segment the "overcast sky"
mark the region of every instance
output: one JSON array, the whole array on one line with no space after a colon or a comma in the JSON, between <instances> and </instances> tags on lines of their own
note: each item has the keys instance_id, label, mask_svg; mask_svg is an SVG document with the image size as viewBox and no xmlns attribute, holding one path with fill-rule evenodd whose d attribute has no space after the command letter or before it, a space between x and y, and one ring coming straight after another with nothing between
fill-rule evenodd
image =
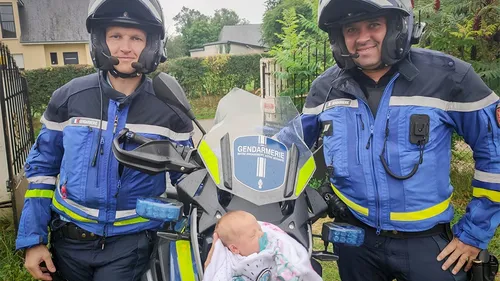
<instances>
[{"instance_id":1,"label":"overcast sky","mask_svg":"<svg viewBox=\"0 0 500 281\"><path fill-rule=\"evenodd\" d=\"M265 8L264 6L265 0L159 0L160 3L163 9L165 20L165 26L169 34L175 33L175 28L173 19L181 10L183 6L200 11L203 14L211 16L214 14L214 10L224 8L234 10L241 18L245 18L251 23L262 23L262 18Z\"/></svg>"}]
</instances>

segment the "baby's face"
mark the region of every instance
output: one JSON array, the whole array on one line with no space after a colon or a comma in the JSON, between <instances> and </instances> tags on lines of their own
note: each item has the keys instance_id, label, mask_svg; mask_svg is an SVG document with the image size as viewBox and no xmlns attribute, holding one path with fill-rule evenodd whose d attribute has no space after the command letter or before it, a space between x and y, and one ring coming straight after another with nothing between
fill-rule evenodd
<instances>
[{"instance_id":1,"label":"baby's face","mask_svg":"<svg viewBox=\"0 0 500 281\"><path fill-rule=\"evenodd\" d=\"M248 256L254 253L258 253L260 249L259 242L259 238L263 237L263 232L260 226L256 220L252 220L254 221L245 222L241 230L242 232L239 238L235 241L234 245L240 255L244 256Z\"/></svg>"}]
</instances>

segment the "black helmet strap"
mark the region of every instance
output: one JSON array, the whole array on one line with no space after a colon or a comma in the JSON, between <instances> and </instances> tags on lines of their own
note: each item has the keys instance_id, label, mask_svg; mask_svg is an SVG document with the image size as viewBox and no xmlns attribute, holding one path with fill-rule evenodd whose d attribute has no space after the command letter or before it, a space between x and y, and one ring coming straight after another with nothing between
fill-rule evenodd
<instances>
[{"instance_id":1,"label":"black helmet strap","mask_svg":"<svg viewBox=\"0 0 500 281\"><path fill-rule=\"evenodd\" d=\"M113 70L109 70L109 72L113 77L117 78L121 78L125 79L130 78L135 78L141 75L142 74L136 71L135 71L132 73L127 74L125 73L120 72L115 69L111 69Z\"/></svg>"}]
</instances>

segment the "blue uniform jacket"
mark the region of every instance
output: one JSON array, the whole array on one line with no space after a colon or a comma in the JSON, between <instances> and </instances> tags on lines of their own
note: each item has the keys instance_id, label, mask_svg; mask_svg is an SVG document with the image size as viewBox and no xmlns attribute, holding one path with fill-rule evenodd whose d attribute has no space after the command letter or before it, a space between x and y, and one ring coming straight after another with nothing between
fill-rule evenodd
<instances>
[{"instance_id":1,"label":"blue uniform jacket","mask_svg":"<svg viewBox=\"0 0 500 281\"><path fill-rule=\"evenodd\" d=\"M156 229L162 224L139 217L135 211L136 199L142 196L159 196L166 190L166 175L162 173L153 176L125 167L120 168L111 148L113 139L123 127L147 137L154 139L168 139L184 145L192 145L191 134L193 129L191 120L177 108L162 103L154 94L152 82L149 78L145 78L133 94L126 96L116 91L107 83L104 75L99 78L98 73L74 79L54 92L47 108L41 120L42 128L30 152L25 165L26 175L30 183L26 194L16 242L17 250L48 242L48 227L53 211L84 229L103 236L111 236L132 233L148 229ZM102 113L103 121L100 125L101 113L100 86L103 92L102 101ZM124 149L130 150L137 146L125 142ZM171 178L174 183L180 175L171 173ZM97 138L102 127L101 139Z\"/></svg>"},{"instance_id":2,"label":"blue uniform jacket","mask_svg":"<svg viewBox=\"0 0 500 281\"><path fill-rule=\"evenodd\" d=\"M324 158L331 171L330 178L333 190L360 221L377 229L415 232L429 229L437 224L450 222L454 216L453 207L450 203L453 187L450 182L451 138L454 130L472 147L475 164L475 173L472 181L473 197L467 208L466 213L453 228L454 235L465 243L483 249L487 247L500 221L500 124L496 112L499 102L498 96L487 87L469 64L458 59L438 52L420 49L412 49L408 58L398 64L398 69L385 89L375 119L369 108L362 90L349 73L335 66L329 69L315 80L307 97L302 117L304 136L310 147L324 131ZM427 115L430 119L428 140L423 146L410 142L411 115ZM389 176L383 166L382 157L395 175L408 175L419 162L422 151L423 160L414 176L405 180L399 180Z\"/></svg>"}]
</instances>

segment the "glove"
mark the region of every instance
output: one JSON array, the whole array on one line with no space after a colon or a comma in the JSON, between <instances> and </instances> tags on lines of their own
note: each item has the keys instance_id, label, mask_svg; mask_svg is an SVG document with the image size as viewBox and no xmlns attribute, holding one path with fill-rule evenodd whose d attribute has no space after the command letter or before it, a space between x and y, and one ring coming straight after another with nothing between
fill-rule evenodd
<instances>
[{"instance_id":1,"label":"glove","mask_svg":"<svg viewBox=\"0 0 500 281\"><path fill-rule=\"evenodd\" d=\"M321 195L327 204L328 208L327 213L330 218L336 218L341 221L347 221L347 215L349 211L347 206L333 191L330 186L332 184L328 181L321 186L320 185L319 191Z\"/></svg>"}]
</instances>

